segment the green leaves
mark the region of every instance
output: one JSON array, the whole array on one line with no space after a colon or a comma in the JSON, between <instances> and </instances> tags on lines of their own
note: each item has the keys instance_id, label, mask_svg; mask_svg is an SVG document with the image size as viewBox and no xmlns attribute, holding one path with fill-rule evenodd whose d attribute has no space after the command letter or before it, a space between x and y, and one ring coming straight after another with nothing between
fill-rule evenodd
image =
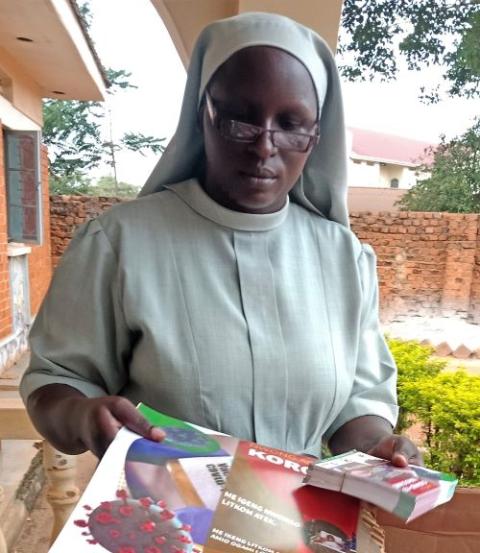
<instances>
[{"instance_id":1,"label":"green leaves","mask_svg":"<svg viewBox=\"0 0 480 553\"><path fill-rule=\"evenodd\" d=\"M426 464L438 470L453 473L460 479L462 485L480 485L480 376L473 376L463 370L451 371L445 370L446 362L431 357L432 349L421 345L414 341L405 342L389 339L389 345L398 367L398 395L401 414L397 431L401 432L414 423L421 423L426 447L425 458Z\"/></svg>"},{"instance_id":2,"label":"green leaves","mask_svg":"<svg viewBox=\"0 0 480 553\"><path fill-rule=\"evenodd\" d=\"M121 145L129 150L138 152L145 156L145 150L149 150L155 153L161 153L164 151L164 147L163 143L166 138L155 138L151 136L147 136L141 133L125 133L120 142Z\"/></svg>"},{"instance_id":3,"label":"green leaves","mask_svg":"<svg viewBox=\"0 0 480 553\"><path fill-rule=\"evenodd\" d=\"M399 432L403 431L413 423L417 414L418 405L412 402L412 391L408 386L424 378L430 379L439 374L442 369L446 367L446 362L430 357L434 350L427 346L423 346L415 341L403 341L390 338L388 340L389 347L396 362L398 370L398 380L397 389L400 412L397 428Z\"/></svg>"},{"instance_id":4,"label":"green leaves","mask_svg":"<svg viewBox=\"0 0 480 553\"><path fill-rule=\"evenodd\" d=\"M437 469L455 473L465 483L480 484L480 377L470 375L462 370L442 373L430 382L426 381L417 382L416 396L421 407L419 417L425 428L429 428L429 447L426 460L434 465Z\"/></svg>"},{"instance_id":5,"label":"green leaves","mask_svg":"<svg viewBox=\"0 0 480 553\"><path fill-rule=\"evenodd\" d=\"M443 137L440 144L434 152L434 161L431 167L426 166L422 169L431 173L429 178L419 182L402 197L399 203L401 209L413 211L427 211L469 213L480 213L480 117L465 134L448 142Z\"/></svg>"},{"instance_id":6,"label":"green leaves","mask_svg":"<svg viewBox=\"0 0 480 553\"><path fill-rule=\"evenodd\" d=\"M44 117L43 140L48 147L50 176L52 193L58 193L59 189L68 189L72 193L84 193L84 180L89 172L103 163L114 166L116 162L115 155L119 150L130 150L144 155L148 152L161 153L164 149L163 143L165 139L133 132L126 132L118 142L113 142L105 139L103 129L107 114L102 104L98 102L66 101L59 100L46 100L43 107ZM123 71L116 71L112 81L114 85L124 89L132 86L125 80L130 75ZM72 185L67 185L69 178Z\"/></svg>"},{"instance_id":7,"label":"green leaves","mask_svg":"<svg viewBox=\"0 0 480 553\"><path fill-rule=\"evenodd\" d=\"M101 176L95 184L90 186L88 192L89 195L110 197L109 196L129 198L133 198L138 195L139 189L132 185L125 182L115 182L114 177L108 176Z\"/></svg>"},{"instance_id":8,"label":"green leaves","mask_svg":"<svg viewBox=\"0 0 480 553\"><path fill-rule=\"evenodd\" d=\"M100 146L102 142L101 133L101 122L104 116L101 106L98 102L89 102L54 100L45 100L44 105L44 115L43 142L49 147L50 167L50 172L53 177L57 178L83 175L91 169L98 166L102 159L102 151Z\"/></svg>"},{"instance_id":9,"label":"green leaves","mask_svg":"<svg viewBox=\"0 0 480 553\"><path fill-rule=\"evenodd\" d=\"M445 59L449 67L446 76L452 83L450 91L451 95L462 96L469 98L478 96L480 92L480 11L473 14L469 20L463 35L458 42L456 50L445 55Z\"/></svg>"},{"instance_id":10,"label":"green leaves","mask_svg":"<svg viewBox=\"0 0 480 553\"><path fill-rule=\"evenodd\" d=\"M66 176L58 176L51 175L49 179L49 184L50 194L57 195L88 195L92 181L88 178L77 174Z\"/></svg>"},{"instance_id":11,"label":"green leaves","mask_svg":"<svg viewBox=\"0 0 480 553\"><path fill-rule=\"evenodd\" d=\"M115 175L116 153L126 149L144 155L148 152L161 153L164 148L163 143L165 139L128 131L117 141L103 137L108 115L104 105L99 102L52 100L45 100L43 106L44 125L43 130L43 141L48 146L51 193L78 194L90 193L94 190L87 176L90 171L103 163L113 166ZM131 73L121 69L105 69L110 85L108 91L111 96L119 91L137 87L130 82ZM88 2L84 2L78 7L88 29L91 25L92 13ZM120 183L116 183L115 190L123 190ZM130 185L126 185L129 194L133 195Z\"/></svg>"},{"instance_id":12,"label":"green leaves","mask_svg":"<svg viewBox=\"0 0 480 553\"><path fill-rule=\"evenodd\" d=\"M350 80L370 80L378 75L386 81L396 77L398 69L396 58L399 54L406 61L408 69L420 69L433 63L445 67L444 77L449 95L471 97L479 94L480 74L480 32L480 4L474 0L455 2L448 0L424 0L417 2L410 0L344 0L339 52L346 62L340 66L342 74ZM425 91L423 95L425 99L435 100L439 95L433 91Z\"/></svg>"}]
</instances>

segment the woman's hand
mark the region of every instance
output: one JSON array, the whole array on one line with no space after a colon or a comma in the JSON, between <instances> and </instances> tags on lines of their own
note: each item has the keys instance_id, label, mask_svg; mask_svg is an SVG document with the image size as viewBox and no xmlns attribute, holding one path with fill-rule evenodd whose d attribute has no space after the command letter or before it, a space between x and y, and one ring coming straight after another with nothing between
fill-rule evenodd
<instances>
[{"instance_id":1,"label":"woman's hand","mask_svg":"<svg viewBox=\"0 0 480 553\"><path fill-rule=\"evenodd\" d=\"M406 437L400 435L392 434L382 438L372 447L367 452L367 453L377 457L383 458L391 461L393 465L400 467L405 467L409 464L419 465L423 465L423 459L421 454L416 445Z\"/></svg>"},{"instance_id":2,"label":"woman's hand","mask_svg":"<svg viewBox=\"0 0 480 553\"><path fill-rule=\"evenodd\" d=\"M77 398L71 401L72 412L79 414L75 417L79 422L79 437L84 447L93 452L98 458L102 457L108 447L122 426L126 427L144 437L156 441L162 441L166 434L159 428L152 426L140 413L128 399L117 396L107 396L99 398Z\"/></svg>"},{"instance_id":3,"label":"woman's hand","mask_svg":"<svg viewBox=\"0 0 480 553\"><path fill-rule=\"evenodd\" d=\"M339 454L354 449L391 461L396 466L403 467L409 464L423 465L422 456L416 445L406 437L398 435L392 433L392 428L388 421L378 416L368 415L350 420L337 430L330 440L329 447L333 454Z\"/></svg>"},{"instance_id":4,"label":"woman's hand","mask_svg":"<svg viewBox=\"0 0 480 553\"><path fill-rule=\"evenodd\" d=\"M156 441L161 441L165 435L161 429L152 426L139 412L128 399L117 396L108 396L97 398L89 398L76 389L64 384L53 384L39 388L29 396L27 407L32 421L39 432L56 448L66 453L78 454L90 449L98 458L101 458L121 427L124 426L146 438Z\"/></svg>"}]
</instances>

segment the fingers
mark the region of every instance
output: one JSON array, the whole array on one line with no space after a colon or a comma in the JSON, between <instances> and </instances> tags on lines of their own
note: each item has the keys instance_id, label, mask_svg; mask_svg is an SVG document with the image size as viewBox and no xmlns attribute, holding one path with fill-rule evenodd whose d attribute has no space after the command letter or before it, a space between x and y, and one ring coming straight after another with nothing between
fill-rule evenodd
<instances>
[{"instance_id":1,"label":"fingers","mask_svg":"<svg viewBox=\"0 0 480 553\"><path fill-rule=\"evenodd\" d=\"M110 444L114 439L120 428L124 426L142 436L155 441L162 441L166 435L162 430L151 425L140 413L128 399L116 396L109 396L95 399L84 399L84 418L82 435L84 445L98 457L101 458Z\"/></svg>"},{"instance_id":2,"label":"fingers","mask_svg":"<svg viewBox=\"0 0 480 553\"><path fill-rule=\"evenodd\" d=\"M91 434L91 443L86 443L89 448L97 457L101 458L104 454L108 447L115 437L121 427L121 423L113 416L107 405L100 405L95 414L95 422Z\"/></svg>"},{"instance_id":3,"label":"fingers","mask_svg":"<svg viewBox=\"0 0 480 553\"><path fill-rule=\"evenodd\" d=\"M154 426L142 416L140 412L135 408L131 402L124 398L115 398L116 400L112 407L112 413L119 422L131 430L144 437L156 441L160 441L164 439L165 435L164 431L159 428Z\"/></svg>"},{"instance_id":4,"label":"fingers","mask_svg":"<svg viewBox=\"0 0 480 553\"><path fill-rule=\"evenodd\" d=\"M405 467L409 464L423 465L423 460L420 452L415 444L406 437L397 435L390 435L382 439L372 448L368 452L369 454L389 460L396 466L401 467Z\"/></svg>"},{"instance_id":5,"label":"fingers","mask_svg":"<svg viewBox=\"0 0 480 553\"><path fill-rule=\"evenodd\" d=\"M392 457L392 463L397 466L405 466L409 464L423 465L423 459L421 454L416 445L410 440L404 436L398 436L394 435L394 443Z\"/></svg>"}]
</instances>

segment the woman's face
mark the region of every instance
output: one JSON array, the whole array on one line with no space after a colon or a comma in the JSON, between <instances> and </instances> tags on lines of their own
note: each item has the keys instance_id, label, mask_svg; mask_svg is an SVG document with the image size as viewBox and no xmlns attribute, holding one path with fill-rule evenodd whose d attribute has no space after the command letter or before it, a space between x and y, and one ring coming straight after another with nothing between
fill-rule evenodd
<instances>
[{"instance_id":1,"label":"woman's face","mask_svg":"<svg viewBox=\"0 0 480 553\"><path fill-rule=\"evenodd\" d=\"M234 120L252 124L266 129L290 131L315 135L317 116L317 99L311 77L302 63L288 53L272 47L259 46L247 48L238 52L222 65L210 82L207 88L213 107L217 114L217 123L222 120ZM206 171L203 186L207 193L216 201L227 208L248 213L269 213L277 211L283 207L287 196L302 172L313 145L305 152L293 151L274 146L270 133L264 131L253 143L237 142L223 136L205 108L203 118L206 159Z\"/></svg>"}]
</instances>

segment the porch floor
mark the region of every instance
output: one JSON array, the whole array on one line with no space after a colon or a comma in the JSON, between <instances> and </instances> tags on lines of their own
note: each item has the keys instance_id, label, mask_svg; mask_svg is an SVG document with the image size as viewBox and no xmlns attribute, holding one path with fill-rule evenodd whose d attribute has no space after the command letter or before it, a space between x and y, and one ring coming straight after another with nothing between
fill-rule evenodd
<instances>
[{"instance_id":1,"label":"porch floor","mask_svg":"<svg viewBox=\"0 0 480 553\"><path fill-rule=\"evenodd\" d=\"M409 317L400 317L396 320L384 325L383 331L393 337L408 340L416 340L422 343L432 346L437 356L446 358L453 369L460 365L476 374L480 374L480 325L465 320L452 317L437 317L411 316Z\"/></svg>"},{"instance_id":2,"label":"porch floor","mask_svg":"<svg viewBox=\"0 0 480 553\"><path fill-rule=\"evenodd\" d=\"M53 520L51 508L46 499L46 491L45 486L37 499L33 509L26 521L22 531L13 549L13 553L47 553L50 545L50 535ZM82 493L90 479L96 465L96 458L88 452L78 456L77 461L77 485Z\"/></svg>"},{"instance_id":3,"label":"porch floor","mask_svg":"<svg viewBox=\"0 0 480 553\"><path fill-rule=\"evenodd\" d=\"M38 451L37 442L33 440L4 440L0 442L0 485L3 489L4 495L0 511L1 513L8 506L9 502L13 499L18 488L29 468L31 462ZM18 397L18 387L19 381L28 363L29 354L24 354L12 367L0 374L0 402L3 398Z\"/></svg>"},{"instance_id":4,"label":"porch floor","mask_svg":"<svg viewBox=\"0 0 480 553\"><path fill-rule=\"evenodd\" d=\"M0 444L0 485L3 490L3 498L0 508L0 518L5 518L14 501L20 489L33 492L25 494L31 498L35 496L42 481L38 479L38 472L31 470L31 463L39 449L40 442L33 440L2 440ZM30 514L23 525L21 532L11 551L21 553L46 553L49 548L53 517L52 510L46 499L46 491L44 486L34 503ZM10 368L0 374L0 400L19 396L18 387L21 376L28 365L29 356L27 352ZM91 477L96 461L92 454L86 453L78 457L77 484L82 491ZM8 532L8 527L3 530Z\"/></svg>"}]
</instances>

